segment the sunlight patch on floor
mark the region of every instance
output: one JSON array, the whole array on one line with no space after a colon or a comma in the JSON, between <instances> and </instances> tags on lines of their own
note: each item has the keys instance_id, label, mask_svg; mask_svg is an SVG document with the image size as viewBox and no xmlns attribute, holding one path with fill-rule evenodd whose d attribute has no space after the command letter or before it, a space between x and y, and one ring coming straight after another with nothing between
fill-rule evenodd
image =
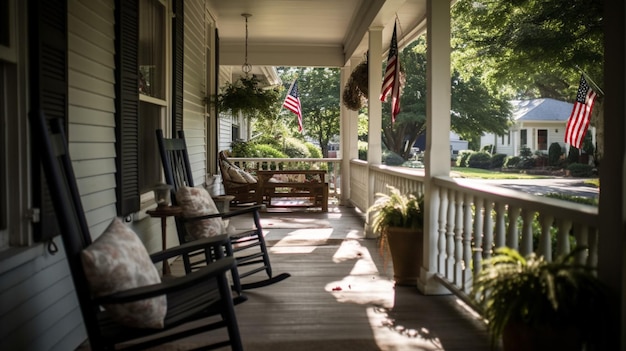
<instances>
[{"instance_id":1,"label":"sunlight patch on floor","mask_svg":"<svg viewBox=\"0 0 626 351\"><path fill-rule=\"evenodd\" d=\"M440 341L437 337L433 336L427 328L413 329L396 324L396 321L389 317L386 309L375 307L368 307L366 311L376 342L381 351L397 351L410 349L413 350L444 350Z\"/></svg>"}]
</instances>

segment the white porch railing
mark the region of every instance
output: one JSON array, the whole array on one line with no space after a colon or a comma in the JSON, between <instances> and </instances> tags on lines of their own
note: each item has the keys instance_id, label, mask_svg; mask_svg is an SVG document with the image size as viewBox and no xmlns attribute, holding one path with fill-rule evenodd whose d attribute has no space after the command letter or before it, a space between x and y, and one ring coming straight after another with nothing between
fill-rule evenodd
<instances>
[{"instance_id":1,"label":"white porch railing","mask_svg":"<svg viewBox=\"0 0 626 351\"><path fill-rule=\"evenodd\" d=\"M596 207L528 194L478 183L468 179L454 179L447 177L436 177L432 180L434 193L431 205L435 204L435 228L425 228L437 245L437 251L429 253L431 263L436 261L435 277L451 291L466 299L474 277L480 271L482 262L493 254L495 247L508 246L517 249L524 255L535 252L552 261L553 256L568 253L574 246L585 246L590 249L576 258L581 263L596 267L598 247L598 213ZM402 191L423 193L425 181L423 171L381 166L369 166L366 162L352 160L351 165L351 201L364 212L369 205L368 193L387 192L385 185L393 185Z\"/></svg>"},{"instance_id":2,"label":"white porch railing","mask_svg":"<svg viewBox=\"0 0 626 351\"><path fill-rule=\"evenodd\" d=\"M230 157L227 159L242 169L250 171L259 170L268 170L277 169L284 170L293 169L297 170L306 169L327 169L327 176L326 180L329 184L329 196L338 196L341 191L341 185L340 168L342 159L338 158L242 158Z\"/></svg>"}]
</instances>

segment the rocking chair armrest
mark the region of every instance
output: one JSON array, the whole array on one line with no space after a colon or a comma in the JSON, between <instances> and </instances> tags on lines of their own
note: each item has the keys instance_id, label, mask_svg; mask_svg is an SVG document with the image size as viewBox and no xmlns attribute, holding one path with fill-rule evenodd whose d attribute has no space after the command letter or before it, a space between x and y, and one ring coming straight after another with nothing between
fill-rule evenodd
<instances>
[{"instance_id":1,"label":"rocking chair armrest","mask_svg":"<svg viewBox=\"0 0 626 351\"><path fill-rule=\"evenodd\" d=\"M258 212L262 207L262 205L255 205L222 213L209 214L200 216L192 217L181 217L183 222L190 222L207 219L214 218L222 218L224 219L250 213Z\"/></svg>"},{"instance_id":2,"label":"rocking chair armrest","mask_svg":"<svg viewBox=\"0 0 626 351\"><path fill-rule=\"evenodd\" d=\"M229 241L228 236L224 234L220 235L194 240L150 255L151 260L155 263L158 262L187 253L212 247L217 247L226 245Z\"/></svg>"},{"instance_id":3,"label":"rocking chair armrest","mask_svg":"<svg viewBox=\"0 0 626 351\"><path fill-rule=\"evenodd\" d=\"M205 266L200 269L180 277L165 280L158 284L154 284L118 292L108 295L94 298L93 302L99 304L111 304L126 303L154 297L166 294L190 287L196 284L200 281L205 281L209 278L225 273L235 267L235 259L232 257L224 257Z\"/></svg>"}]
</instances>

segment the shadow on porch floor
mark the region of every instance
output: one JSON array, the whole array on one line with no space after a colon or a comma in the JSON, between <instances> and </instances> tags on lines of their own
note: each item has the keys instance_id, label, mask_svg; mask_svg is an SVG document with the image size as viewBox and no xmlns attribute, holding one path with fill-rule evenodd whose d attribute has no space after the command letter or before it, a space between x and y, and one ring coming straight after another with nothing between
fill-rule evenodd
<instances>
[{"instance_id":1,"label":"shadow on porch floor","mask_svg":"<svg viewBox=\"0 0 626 351\"><path fill-rule=\"evenodd\" d=\"M289 350L299 351L370 350L491 350L489 337L484 323L463 307L462 302L453 296L424 296L414 287L394 287L390 263L385 267L378 252L376 240L363 238L363 216L352 208L331 206L328 213L299 211L295 212L269 211L261 214L268 245L271 249L273 273L290 272L292 277L275 285L245 292L249 300L235 308L245 349L250 351ZM184 350L202 344L203 335L199 335L159 349L164 350ZM174 273L183 269L177 260L172 267Z\"/></svg>"}]
</instances>

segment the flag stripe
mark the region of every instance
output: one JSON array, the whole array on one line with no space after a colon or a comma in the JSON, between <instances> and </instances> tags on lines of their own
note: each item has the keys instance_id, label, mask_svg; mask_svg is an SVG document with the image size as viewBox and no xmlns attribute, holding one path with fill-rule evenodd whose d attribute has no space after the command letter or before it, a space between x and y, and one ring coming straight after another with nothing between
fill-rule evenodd
<instances>
[{"instance_id":1,"label":"flag stripe","mask_svg":"<svg viewBox=\"0 0 626 351\"><path fill-rule=\"evenodd\" d=\"M581 78L576 100L571 114L568 120L565 136L565 142L577 148L581 148L583 140L590 123L590 117L597 95L585 80L584 75L581 75Z\"/></svg>"},{"instance_id":2,"label":"flag stripe","mask_svg":"<svg viewBox=\"0 0 626 351\"><path fill-rule=\"evenodd\" d=\"M283 104L283 107L296 114L298 118L298 129L300 133L303 129L301 105L297 83L297 79L290 88Z\"/></svg>"},{"instance_id":3,"label":"flag stripe","mask_svg":"<svg viewBox=\"0 0 626 351\"><path fill-rule=\"evenodd\" d=\"M400 109L400 98L399 59L399 55L397 45L396 26L394 23L394 28L385 72L382 85L380 99L383 102L387 100L389 93L391 93L392 115L392 123L395 122L395 118Z\"/></svg>"}]
</instances>

